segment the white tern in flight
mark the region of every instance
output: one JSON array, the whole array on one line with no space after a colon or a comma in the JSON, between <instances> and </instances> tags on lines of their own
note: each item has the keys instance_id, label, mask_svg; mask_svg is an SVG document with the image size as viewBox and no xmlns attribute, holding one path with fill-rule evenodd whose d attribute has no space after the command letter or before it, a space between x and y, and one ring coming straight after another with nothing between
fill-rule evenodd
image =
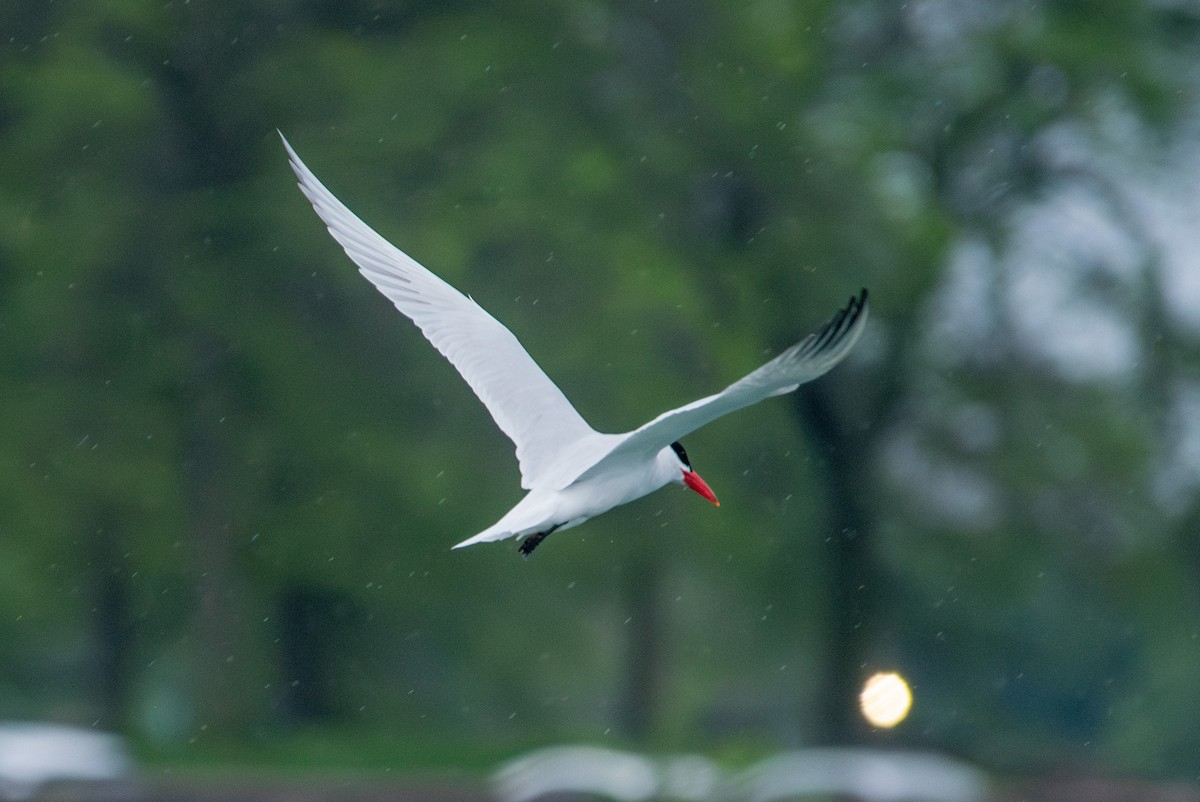
<instances>
[{"instance_id":1,"label":"white tern in flight","mask_svg":"<svg viewBox=\"0 0 1200 802\"><path fill-rule=\"evenodd\" d=\"M630 502L672 483L684 485L718 506L717 497L691 465L679 439L719 417L772 396L788 393L826 373L846 356L863 331L868 315L867 293L865 289L819 329L762 366L717 393L662 414L633 431L622 434L602 434L591 428L505 326L474 302L378 235L328 191L283 139L301 189L331 233L366 278L421 330L434 347L451 362L488 410L500 429L514 442L524 489L530 491L496 523L453 548L516 537L523 538L518 551L526 557L552 532L572 528L619 505Z\"/></svg>"}]
</instances>

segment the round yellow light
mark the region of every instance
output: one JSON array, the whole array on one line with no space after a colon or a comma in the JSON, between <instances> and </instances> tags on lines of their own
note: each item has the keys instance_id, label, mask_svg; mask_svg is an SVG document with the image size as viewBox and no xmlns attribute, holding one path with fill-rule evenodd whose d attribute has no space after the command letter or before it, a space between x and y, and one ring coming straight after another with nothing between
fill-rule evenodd
<instances>
[{"instance_id":1,"label":"round yellow light","mask_svg":"<svg viewBox=\"0 0 1200 802\"><path fill-rule=\"evenodd\" d=\"M906 718L912 704L912 693L907 683L902 676L894 672L879 672L868 678L860 694L860 708L865 719L873 726L884 728L894 727Z\"/></svg>"}]
</instances>

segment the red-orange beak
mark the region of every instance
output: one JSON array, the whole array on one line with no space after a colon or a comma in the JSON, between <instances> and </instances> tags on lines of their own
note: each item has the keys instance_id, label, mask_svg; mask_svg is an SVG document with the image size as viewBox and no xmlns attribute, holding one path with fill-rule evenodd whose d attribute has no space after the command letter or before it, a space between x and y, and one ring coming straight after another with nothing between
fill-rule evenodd
<instances>
[{"instance_id":1,"label":"red-orange beak","mask_svg":"<svg viewBox=\"0 0 1200 802\"><path fill-rule=\"evenodd\" d=\"M720 507L720 503L708 484L694 471L685 471L683 473L683 480L686 486L715 505Z\"/></svg>"}]
</instances>

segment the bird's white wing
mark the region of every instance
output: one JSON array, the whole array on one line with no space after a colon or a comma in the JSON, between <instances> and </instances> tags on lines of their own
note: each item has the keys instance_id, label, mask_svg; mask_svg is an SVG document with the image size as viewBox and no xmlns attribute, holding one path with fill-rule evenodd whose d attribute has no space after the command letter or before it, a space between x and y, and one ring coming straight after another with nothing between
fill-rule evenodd
<instances>
[{"instance_id":1,"label":"bird's white wing","mask_svg":"<svg viewBox=\"0 0 1200 802\"><path fill-rule=\"evenodd\" d=\"M544 373L509 330L474 302L381 237L346 207L312 174L284 137L284 143L300 187L332 235L370 282L421 329L426 338L451 362L486 407L501 430L515 443L524 488L529 489L555 480L555 466L577 441L593 439L595 434L555 384Z\"/></svg>"},{"instance_id":2,"label":"bird's white wing","mask_svg":"<svg viewBox=\"0 0 1200 802\"><path fill-rule=\"evenodd\" d=\"M691 432L724 415L772 396L788 393L826 373L846 356L863 331L868 315L867 292L864 288L857 297L852 297L847 305L819 329L765 364L720 392L664 413L627 435L579 475L574 481L581 481L616 467L624 461L645 459Z\"/></svg>"}]
</instances>

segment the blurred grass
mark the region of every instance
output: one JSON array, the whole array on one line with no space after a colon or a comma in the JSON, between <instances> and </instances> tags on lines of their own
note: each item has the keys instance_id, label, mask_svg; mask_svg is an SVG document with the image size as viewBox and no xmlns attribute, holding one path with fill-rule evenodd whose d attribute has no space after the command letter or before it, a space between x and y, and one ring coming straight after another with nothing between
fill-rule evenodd
<instances>
[{"instance_id":1,"label":"blurred grass","mask_svg":"<svg viewBox=\"0 0 1200 802\"><path fill-rule=\"evenodd\" d=\"M149 772L167 770L186 775L208 776L266 774L298 769L334 773L394 774L398 775L433 774L444 776L483 777L497 765L517 752L512 745L391 734L371 729L346 729L315 728L292 731L276 731L257 733L238 738L199 738L182 748L163 748L145 742L131 744L138 762Z\"/></svg>"}]
</instances>

